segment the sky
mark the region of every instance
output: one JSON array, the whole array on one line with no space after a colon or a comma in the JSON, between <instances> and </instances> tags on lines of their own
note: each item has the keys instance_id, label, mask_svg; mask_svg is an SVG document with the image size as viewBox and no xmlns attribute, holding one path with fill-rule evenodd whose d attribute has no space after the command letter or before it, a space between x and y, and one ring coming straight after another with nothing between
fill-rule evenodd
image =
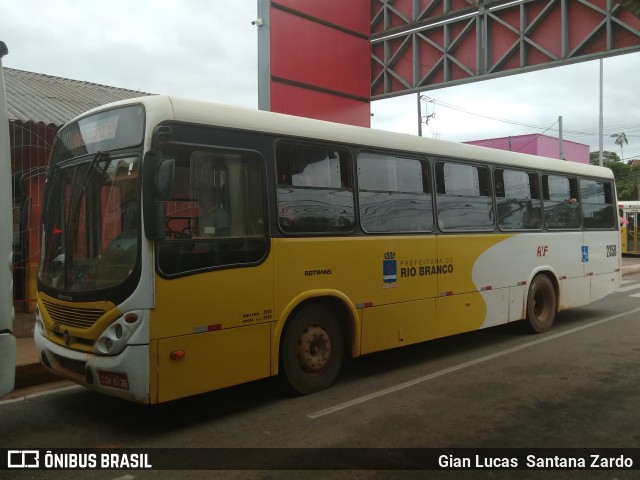
<instances>
[{"instance_id":1,"label":"sky","mask_svg":"<svg viewBox=\"0 0 640 480\"><path fill-rule=\"evenodd\" d=\"M153 93L174 95L254 108L258 106L257 28L250 23L257 17L257 0L30 0L26 2L7 0L0 3L0 39L7 44L10 53L2 60L5 67ZM558 117L563 116L563 139L590 145L591 152L599 149L599 64L598 60L424 92L423 115L436 113L423 128L423 135L453 141L467 141L528 134L558 135ZM604 59L604 150L614 151L626 160L640 156L640 53L633 53ZM416 94L372 102L372 127L415 135L418 130ZM622 153L610 135L625 133L629 142Z\"/></svg>"}]
</instances>

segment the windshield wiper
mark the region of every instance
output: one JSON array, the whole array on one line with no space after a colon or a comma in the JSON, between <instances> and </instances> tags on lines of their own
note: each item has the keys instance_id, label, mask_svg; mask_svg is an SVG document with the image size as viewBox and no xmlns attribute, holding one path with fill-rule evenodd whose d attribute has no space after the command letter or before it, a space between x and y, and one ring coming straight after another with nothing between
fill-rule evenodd
<instances>
[{"instance_id":1,"label":"windshield wiper","mask_svg":"<svg viewBox=\"0 0 640 480\"><path fill-rule=\"evenodd\" d=\"M94 156L91 161L84 179L82 182L81 193L83 193L86 189L86 185L96 169L98 165L104 158L108 158L109 154L101 151L98 151Z\"/></svg>"},{"instance_id":2,"label":"windshield wiper","mask_svg":"<svg viewBox=\"0 0 640 480\"><path fill-rule=\"evenodd\" d=\"M80 205L81 200L85 193L87 185L97 166L102 159L109 155L99 150L93 157L88 167L84 178L82 181L81 186L76 196L72 200L70 207L66 224L70 227L74 223L71 221L74 214L77 219L78 218L77 211Z\"/></svg>"},{"instance_id":3,"label":"windshield wiper","mask_svg":"<svg viewBox=\"0 0 640 480\"><path fill-rule=\"evenodd\" d=\"M101 151L98 151L92 158L82 183L78 193L72 200L68 214L65 231L65 238L72 239L71 232L73 231L77 231L77 227L80 217L80 206L83 198L84 198L88 185L100 162L109 157L109 154ZM73 263L73 247L69 251L65 251L65 268L66 268ZM107 162L106 170L110 162ZM65 273L65 279L67 276ZM69 245L73 243L72 241Z\"/></svg>"}]
</instances>

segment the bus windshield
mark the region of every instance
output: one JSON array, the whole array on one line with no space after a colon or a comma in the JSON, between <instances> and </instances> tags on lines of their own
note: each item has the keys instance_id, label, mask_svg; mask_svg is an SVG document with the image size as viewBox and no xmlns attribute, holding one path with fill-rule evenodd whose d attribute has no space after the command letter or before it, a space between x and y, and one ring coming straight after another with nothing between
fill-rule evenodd
<instances>
[{"instance_id":1,"label":"bus windshield","mask_svg":"<svg viewBox=\"0 0 640 480\"><path fill-rule=\"evenodd\" d=\"M42 215L42 242L39 278L41 287L53 289L58 293L89 293L120 285L138 271L141 239L140 200L140 179L141 157L139 151L126 148L142 144L144 122L142 106L99 113L66 126L58 137L54 146L45 197L46 206Z\"/></svg>"},{"instance_id":2,"label":"bus windshield","mask_svg":"<svg viewBox=\"0 0 640 480\"><path fill-rule=\"evenodd\" d=\"M139 255L140 232L139 197L139 157L110 158L105 155L88 162L65 168L56 169L50 177L48 188L48 206L44 215L43 246L39 278L42 283L55 289L72 292L86 292L114 286L126 280L135 268Z\"/></svg>"}]
</instances>

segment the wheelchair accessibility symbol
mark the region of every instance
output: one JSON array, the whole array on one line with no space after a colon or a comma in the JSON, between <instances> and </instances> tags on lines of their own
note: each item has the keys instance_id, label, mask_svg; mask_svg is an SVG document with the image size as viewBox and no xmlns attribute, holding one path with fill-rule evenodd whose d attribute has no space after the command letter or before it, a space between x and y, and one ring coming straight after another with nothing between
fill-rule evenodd
<instances>
[{"instance_id":1,"label":"wheelchair accessibility symbol","mask_svg":"<svg viewBox=\"0 0 640 480\"><path fill-rule=\"evenodd\" d=\"M582 262L588 262L589 260L589 255L588 246L582 246Z\"/></svg>"}]
</instances>

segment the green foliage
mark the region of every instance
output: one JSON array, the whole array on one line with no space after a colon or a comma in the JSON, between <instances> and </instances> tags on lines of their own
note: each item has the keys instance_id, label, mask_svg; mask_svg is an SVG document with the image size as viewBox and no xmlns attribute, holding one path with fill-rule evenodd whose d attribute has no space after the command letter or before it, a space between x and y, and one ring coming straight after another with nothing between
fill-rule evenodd
<instances>
[{"instance_id":1,"label":"green foliage","mask_svg":"<svg viewBox=\"0 0 640 480\"><path fill-rule=\"evenodd\" d=\"M613 138L615 138L615 144L620 146L622 159L624 160L623 146L629 143L626 135L623 131L622 133L609 135Z\"/></svg>"},{"instance_id":2,"label":"green foliage","mask_svg":"<svg viewBox=\"0 0 640 480\"><path fill-rule=\"evenodd\" d=\"M625 162L621 161L619 156L613 152L603 151L603 160L604 166L609 168L613 171L616 182L617 193L619 200L635 200L639 199L638 194L638 184L640 181L640 165L631 166ZM590 163L598 165L599 152L590 152Z\"/></svg>"},{"instance_id":3,"label":"green foliage","mask_svg":"<svg viewBox=\"0 0 640 480\"><path fill-rule=\"evenodd\" d=\"M621 160L618 154L614 152L610 151L603 151L603 162L604 166L608 166L609 162L620 162ZM595 151L590 153L590 163L593 165L599 165L599 151Z\"/></svg>"}]
</instances>

